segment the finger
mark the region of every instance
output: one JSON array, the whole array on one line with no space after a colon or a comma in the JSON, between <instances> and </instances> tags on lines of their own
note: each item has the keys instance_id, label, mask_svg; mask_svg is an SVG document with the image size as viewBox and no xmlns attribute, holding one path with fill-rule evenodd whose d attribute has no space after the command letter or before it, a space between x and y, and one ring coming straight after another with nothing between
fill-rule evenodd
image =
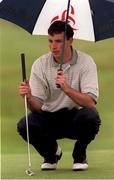
<instances>
[{"instance_id":1,"label":"finger","mask_svg":"<svg viewBox=\"0 0 114 180\"><path fill-rule=\"evenodd\" d=\"M58 70L57 73L57 75L63 75L63 71L62 70Z\"/></svg>"},{"instance_id":2,"label":"finger","mask_svg":"<svg viewBox=\"0 0 114 180\"><path fill-rule=\"evenodd\" d=\"M25 80L25 82L28 86L29 84L29 80Z\"/></svg>"},{"instance_id":3,"label":"finger","mask_svg":"<svg viewBox=\"0 0 114 180\"><path fill-rule=\"evenodd\" d=\"M27 84L25 82L20 82L22 83L19 85L24 86Z\"/></svg>"},{"instance_id":4,"label":"finger","mask_svg":"<svg viewBox=\"0 0 114 180\"><path fill-rule=\"evenodd\" d=\"M21 85L24 86L29 86L29 81L27 80L23 81L25 82L21 82Z\"/></svg>"},{"instance_id":5,"label":"finger","mask_svg":"<svg viewBox=\"0 0 114 180\"><path fill-rule=\"evenodd\" d=\"M20 88L19 91L20 94L23 95L28 93L28 89L24 88Z\"/></svg>"}]
</instances>

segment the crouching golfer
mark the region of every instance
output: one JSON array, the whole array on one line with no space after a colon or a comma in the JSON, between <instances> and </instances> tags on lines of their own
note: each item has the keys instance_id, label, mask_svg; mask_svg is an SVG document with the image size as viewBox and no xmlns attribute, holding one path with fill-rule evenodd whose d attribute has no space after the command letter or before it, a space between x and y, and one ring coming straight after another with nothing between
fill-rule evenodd
<instances>
[{"instance_id":1,"label":"crouching golfer","mask_svg":"<svg viewBox=\"0 0 114 180\"><path fill-rule=\"evenodd\" d=\"M48 37L50 52L42 56L35 61L32 67L29 83L28 81L22 83L19 88L19 93L23 98L26 93L27 99L28 107L31 112L29 113L28 118L30 142L34 147L39 154L45 159L41 166L41 170L55 170L57 167L57 163L60 159L62 155L62 151L60 147L57 142L58 139L67 138L76 140L72 154L73 160L73 165L72 169L75 171L80 170L86 170L88 167L87 157L86 152L88 144L94 139L99 130L100 122L100 118L95 106L97 102L98 94L98 86L97 73L96 66L92 58L88 55L78 50L74 49L72 45L73 41L73 30L70 25L67 25L66 39L65 44L64 51L63 70L60 72L61 54L63 43L65 27L65 22L60 21L56 21L48 28ZM25 141L27 140L25 116L18 122L18 131L19 133ZM59 85L59 88L56 86Z\"/></svg>"}]
</instances>

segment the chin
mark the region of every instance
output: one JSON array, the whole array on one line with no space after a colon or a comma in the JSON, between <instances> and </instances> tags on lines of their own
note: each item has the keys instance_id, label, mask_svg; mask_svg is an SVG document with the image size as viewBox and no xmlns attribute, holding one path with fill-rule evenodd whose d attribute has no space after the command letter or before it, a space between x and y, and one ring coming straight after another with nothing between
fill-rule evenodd
<instances>
[{"instance_id":1,"label":"chin","mask_svg":"<svg viewBox=\"0 0 114 180\"><path fill-rule=\"evenodd\" d=\"M53 55L55 59L60 59L60 56L57 55Z\"/></svg>"}]
</instances>

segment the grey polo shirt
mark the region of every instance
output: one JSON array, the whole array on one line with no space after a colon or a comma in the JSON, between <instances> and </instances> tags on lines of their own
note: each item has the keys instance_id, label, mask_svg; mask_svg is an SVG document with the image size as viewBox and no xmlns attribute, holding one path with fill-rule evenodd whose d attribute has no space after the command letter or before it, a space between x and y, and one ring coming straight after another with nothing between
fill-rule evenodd
<instances>
[{"instance_id":1,"label":"grey polo shirt","mask_svg":"<svg viewBox=\"0 0 114 180\"><path fill-rule=\"evenodd\" d=\"M55 80L56 74L57 76L57 71L60 67L60 63L59 65L54 59L51 52L49 53L44 55L39 58L33 63L30 78L30 84L33 97L34 96L40 99L43 103L42 110L47 111L53 112L58 110L62 108L66 108L71 109L75 107L76 109L82 108L77 104L64 93L61 89L56 87ZM96 65L93 60L90 56L80 51L73 49L73 54L70 63L63 64L63 69L64 73L68 76L68 84L73 88L83 93L87 93L91 96L97 101L98 95L98 83Z\"/></svg>"}]
</instances>

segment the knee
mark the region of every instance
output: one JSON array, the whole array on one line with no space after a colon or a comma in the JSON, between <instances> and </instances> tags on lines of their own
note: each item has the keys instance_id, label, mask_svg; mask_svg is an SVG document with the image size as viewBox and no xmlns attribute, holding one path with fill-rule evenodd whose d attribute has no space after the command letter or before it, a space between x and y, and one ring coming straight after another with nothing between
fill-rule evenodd
<instances>
[{"instance_id":1,"label":"knee","mask_svg":"<svg viewBox=\"0 0 114 180\"><path fill-rule=\"evenodd\" d=\"M83 121L87 123L85 124L91 124L92 125L97 124L99 126L101 123L100 117L96 109L94 108L84 108L80 110L79 115L80 118L79 118L83 123Z\"/></svg>"},{"instance_id":2,"label":"knee","mask_svg":"<svg viewBox=\"0 0 114 180\"><path fill-rule=\"evenodd\" d=\"M91 140L94 139L96 134L98 133L101 122L98 112L97 113L96 109L90 108L84 108L80 110L79 111L78 116L77 116L75 120L76 120L76 127L78 136L83 138L87 138Z\"/></svg>"},{"instance_id":3,"label":"knee","mask_svg":"<svg viewBox=\"0 0 114 180\"><path fill-rule=\"evenodd\" d=\"M39 134L41 130L39 129L43 129L41 127L40 119L41 120L37 114L35 113L29 113L28 116L28 123L29 137L33 137L34 135L34 137L38 135ZM26 117L24 117L18 122L17 126L17 130L20 135L26 140L27 136L27 126Z\"/></svg>"},{"instance_id":4,"label":"knee","mask_svg":"<svg viewBox=\"0 0 114 180\"><path fill-rule=\"evenodd\" d=\"M24 116L17 124L17 131L21 136L25 136L26 132L26 120Z\"/></svg>"},{"instance_id":5,"label":"knee","mask_svg":"<svg viewBox=\"0 0 114 180\"><path fill-rule=\"evenodd\" d=\"M85 109L85 120L87 125L85 126L89 128L88 129L92 130L94 134L97 134L99 130L99 128L101 124L101 122L99 114L95 108L91 108L89 109Z\"/></svg>"},{"instance_id":6,"label":"knee","mask_svg":"<svg viewBox=\"0 0 114 180\"><path fill-rule=\"evenodd\" d=\"M26 117L25 116L21 118L17 125L17 130L21 135L21 133L25 133L27 128L26 125L27 127L26 121ZM28 116L28 121L27 119L28 123L29 130L33 128L32 127L35 123L36 119L34 113L30 113L26 116Z\"/></svg>"}]
</instances>

